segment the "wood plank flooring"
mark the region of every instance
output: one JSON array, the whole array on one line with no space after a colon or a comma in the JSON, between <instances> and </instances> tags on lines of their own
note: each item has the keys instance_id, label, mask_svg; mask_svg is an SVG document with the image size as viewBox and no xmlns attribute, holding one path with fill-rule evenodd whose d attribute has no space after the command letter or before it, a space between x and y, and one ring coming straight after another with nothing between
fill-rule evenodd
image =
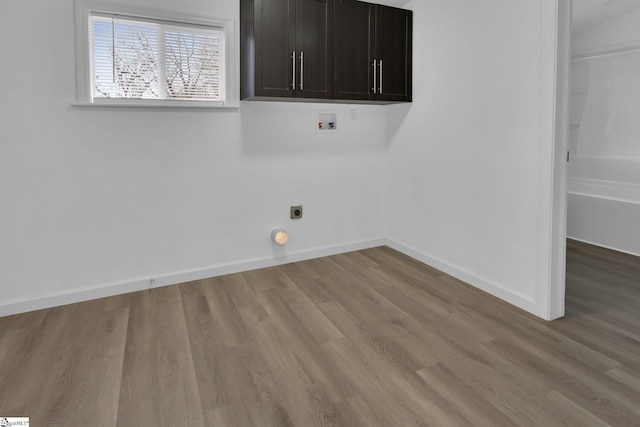
<instances>
[{"instance_id":1,"label":"wood plank flooring","mask_svg":"<svg viewBox=\"0 0 640 427\"><path fill-rule=\"evenodd\" d=\"M0 416L29 416L33 426L336 426L361 427L384 426L640 426L640 259L572 241L568 242L567 318L547 323L392 250L383 247L18 315L0 319Z\"/></svg>"}]
</instances>

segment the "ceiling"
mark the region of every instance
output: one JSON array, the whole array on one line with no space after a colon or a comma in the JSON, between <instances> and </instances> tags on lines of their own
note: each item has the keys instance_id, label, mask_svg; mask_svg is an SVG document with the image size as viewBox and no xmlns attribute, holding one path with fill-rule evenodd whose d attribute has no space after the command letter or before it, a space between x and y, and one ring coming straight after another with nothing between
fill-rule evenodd
<instances>
[{"instance_id":1,"label":"ceiling","mask_svg":"<svg viewBox=\"0 0 640 427\"><path fill-rule=\"evenodd\" d=\"M573 0L572 5L573 5L572 32L577 33L593 27L599 24L632 12L636 10L640 9L640 0ZM404 7L410 0L369 0L370 2L397 7Z\"/></svg>"},{"instance_id":2,"label":"ceiling","mask_svg":"<svg viewBox=\"0 0 640 427\"><path fill-rule=\"evenodd\" d=\"M573 0L573 9L572 32L577 33L589 28L631 12L640 9L640 0Z\"/></svg>"}]
</instances>

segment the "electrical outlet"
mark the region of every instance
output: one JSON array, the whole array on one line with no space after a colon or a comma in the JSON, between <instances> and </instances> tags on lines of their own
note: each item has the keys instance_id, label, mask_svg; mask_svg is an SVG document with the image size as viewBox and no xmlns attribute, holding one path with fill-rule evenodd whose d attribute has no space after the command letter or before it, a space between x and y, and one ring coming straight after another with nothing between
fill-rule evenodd
<instances>
[{"instance_id":1,"label":"electrical outlet","mask_svg":"<svg viewBox=\"0 0 640 427\"><path fill-rule=\"evenodd\" d=\"M151 278L150 280L149 278L149 283L150 287L154 287L155 285L155 278Z\"/></svg>"},{"instance_id":2,"label":"electrical outlet","mask_svg":"<svg viewBox=\"0 0 640 427\"><path fill-rule=\"evenodd\" d=\"M301 206L291 206L290 214L290 218L293 219L301 219L303 215L303 207Z\"/></svg>"}]
</instances>

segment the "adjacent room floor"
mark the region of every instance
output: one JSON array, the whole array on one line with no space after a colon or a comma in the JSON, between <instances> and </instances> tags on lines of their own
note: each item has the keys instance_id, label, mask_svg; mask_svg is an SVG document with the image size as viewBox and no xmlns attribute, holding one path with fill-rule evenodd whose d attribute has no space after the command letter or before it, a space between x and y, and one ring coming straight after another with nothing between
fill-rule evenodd
<instances>
[{"instance_id":1,"label":"adjacent room floor","mask_svg":"<svg viewBox=\"0 0 640 427\"><path fill-rule=\"evenodd\" d=\"M353 426L479 425L488 426L517 425L640 426L640 259L572 241L568 243L568 262L566 319L547 323L388 248L383 247L13 316L0 319L0 416L28 416L34 426Z\"/></svg>"}]
</instances>

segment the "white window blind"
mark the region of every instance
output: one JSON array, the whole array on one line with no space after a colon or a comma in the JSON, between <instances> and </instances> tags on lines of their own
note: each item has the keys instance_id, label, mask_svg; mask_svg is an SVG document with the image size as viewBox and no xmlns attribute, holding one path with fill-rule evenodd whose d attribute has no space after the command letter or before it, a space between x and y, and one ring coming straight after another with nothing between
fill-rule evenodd
<instances>
[{"instance_id":1,"label":"white window blind","mask_svg":"<svg viewBox=\"0 0 640 427\"><path fill-rule=\"evenodd\" d=\"M116 15L92 13L89 22L92 98L142 99L158 99L225 101L225 29Z\"/></svg>"}]
</instances>

